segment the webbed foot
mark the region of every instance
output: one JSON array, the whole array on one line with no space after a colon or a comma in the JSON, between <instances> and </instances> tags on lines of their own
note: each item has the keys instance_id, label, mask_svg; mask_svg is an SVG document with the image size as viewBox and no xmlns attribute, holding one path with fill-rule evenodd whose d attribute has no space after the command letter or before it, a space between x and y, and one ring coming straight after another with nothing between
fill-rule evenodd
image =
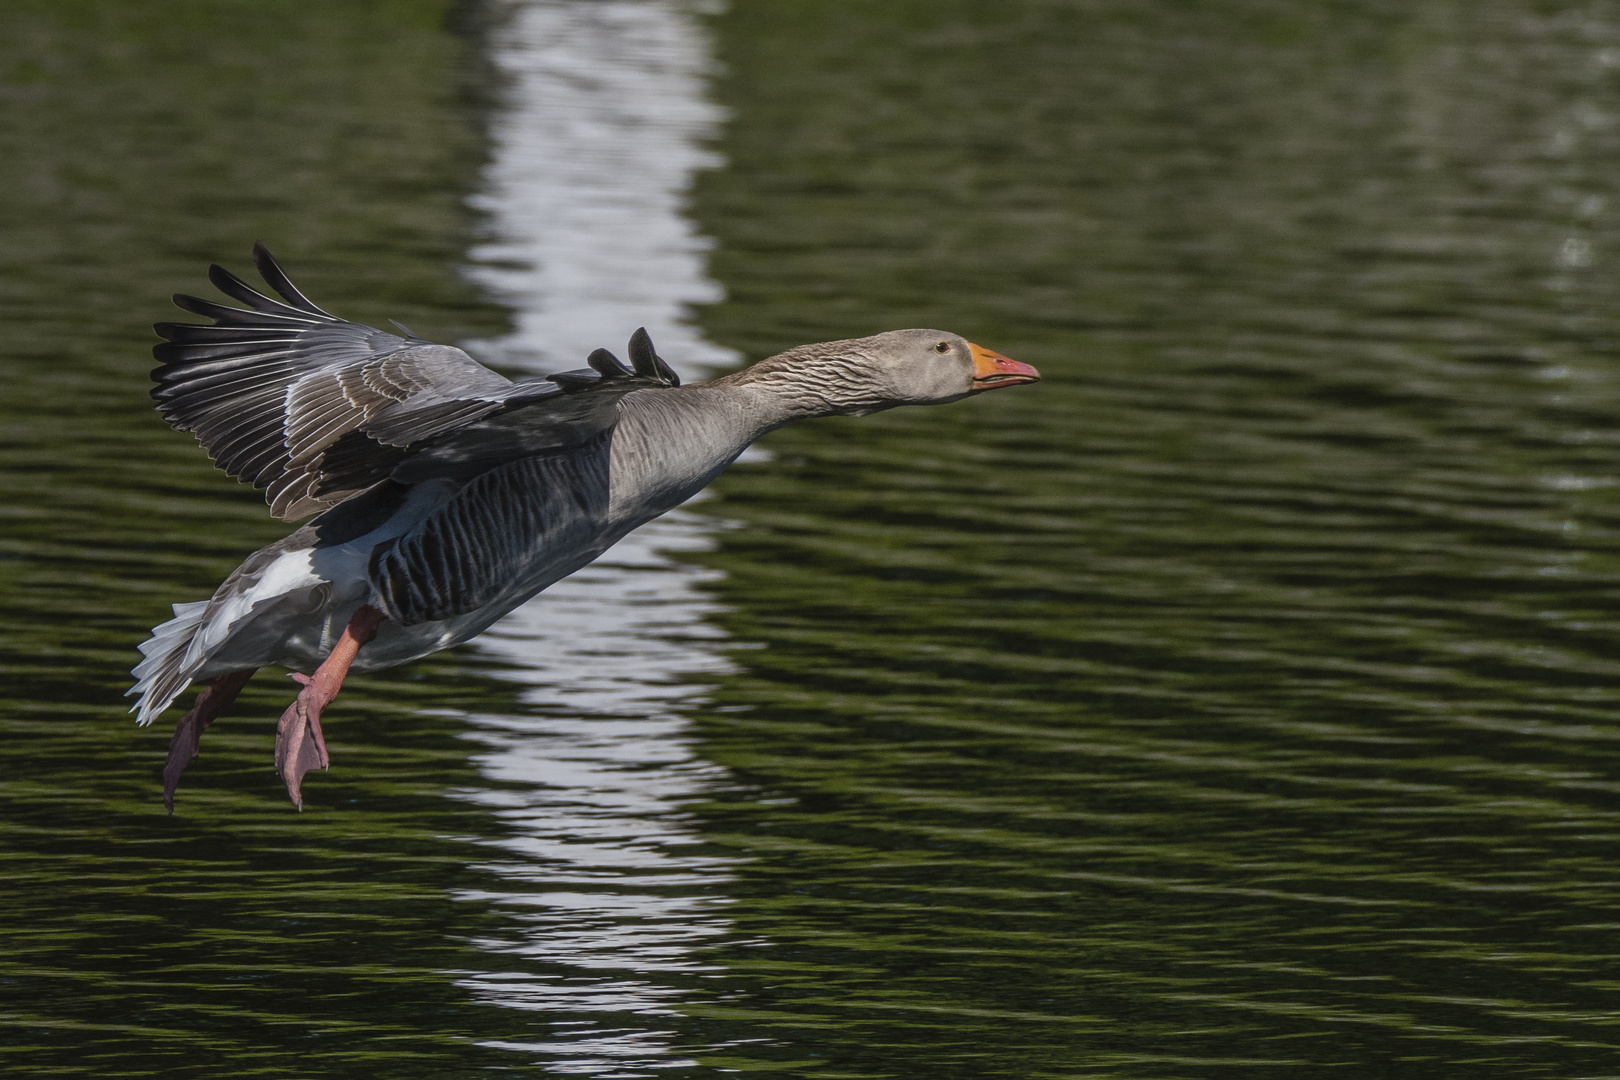
<instances>
[{"instance_id":1,"label":"webbed foot","mask_svg":"<svg viewBox=\"0 0 1620 1080\"><path fill-rule=\"evenodd\" d=\"M302 809L301 780L309 770L329 768L329 760L321 725L322 710L337 696L359 648L374 638L384 617L377 609L364 605L356 611L333 650L311 677L295 672L292 677L304 685L297 698L278 721L275 763L295 807Z\"/></svg>"},{"instance_id":2,"label":"webbed foot","mask_svg":"<svg viewBox=\"0 0 1620 1080\"><path fill-rule=\"evenodd\" d=\"M232 702L257 669L247 669L210 680L191 708L181 719L172 738L163 772L165 808L172 815L176 789L183 770L199 755L201 735Z\"/></svg>"},{"instance_id":3,"label":"webbed foot","mask_svg":"<svg viewBox=\"0 0 1620 1080\"><path fill-rule=\"evenodd\" d=\"M305 685L296 700L283 714L278 723L275 751L275 764L286 785L291 801L301 810L301 780L308 771L328 768L330 763L320 722L321 712L335 694L325 698L315 688L315 679L295 672L292 677Z\"/></svg>"}]
</instances>

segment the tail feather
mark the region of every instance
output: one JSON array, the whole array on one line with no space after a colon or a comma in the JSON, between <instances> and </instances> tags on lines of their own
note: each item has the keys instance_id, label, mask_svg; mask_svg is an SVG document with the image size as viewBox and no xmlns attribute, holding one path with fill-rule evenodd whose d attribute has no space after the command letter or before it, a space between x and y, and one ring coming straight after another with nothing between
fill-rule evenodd
<instances>
[{"instance_id":1,"label":"tail feather","mask_svg":"<svg viewBox=\"0 0 1620 1080\"><path fill-rule=\"evenodd\" d=\"M139 713L137 722L143 726L149 724L169 706L191 683L197 662L187 663L193 638L202 624L209 601L173 604L175 617L154 628L150 639L138 646L144 658L132 671L137 681L125 696L139 696L138 702L130 711Z\"/></svg>"}]
</instances>

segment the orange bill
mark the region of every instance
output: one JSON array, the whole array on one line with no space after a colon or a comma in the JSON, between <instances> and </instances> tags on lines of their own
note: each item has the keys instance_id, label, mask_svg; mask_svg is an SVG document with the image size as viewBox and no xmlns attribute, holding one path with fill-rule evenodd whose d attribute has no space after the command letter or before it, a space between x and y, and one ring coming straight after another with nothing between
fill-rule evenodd
<instances>
[{"instance_id":1,"label":"orange bill","mask_svg":"<svg viewBox=\"0 0 1620 1080\"><path fill-rule=\"evenodd\" d=\"M975 362L973 388L975 393L1000 387L1039 381L1040 373L1032 366L1006 357L970 342L970 350Z\"/></svg>"}]
</instances>

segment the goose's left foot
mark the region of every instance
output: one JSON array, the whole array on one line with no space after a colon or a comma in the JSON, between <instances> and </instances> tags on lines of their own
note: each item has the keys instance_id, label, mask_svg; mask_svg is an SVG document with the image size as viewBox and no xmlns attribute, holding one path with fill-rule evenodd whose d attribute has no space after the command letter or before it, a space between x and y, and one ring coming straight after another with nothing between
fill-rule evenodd
<instances>
[{"instance_id":1,"label":"goose's left foot","mask_svg":"<svg viewBox=\"0 0 1620 1080\"><path fill-rule=\"evenodd\" d=\"M198 696L193 706L181 719L172 738L163 774L165 808L172 815L176 789L183 770L199 755L201 735L233 701L257 669L234 672L208 681L206 689Z\"/></svg>"},{"instance_id":2,"label":"goose's left foot","mask_svg":"<svg viewBox=\"0 0 1620 1080\"><path fill-rule=\"evenodd\" d=\"M301 784L303 776L312 769L325 769L330 765L320 721L323 709L336 697L359 649L375 637L384 615L374 607L362 606L353 616L333 650L312 676L294 673L292 677L304 685L294 703L285 711L278 724L275 757L276 768L283 779L292 802L298 809L302 809Z\"/></svg>"}]
</instances>

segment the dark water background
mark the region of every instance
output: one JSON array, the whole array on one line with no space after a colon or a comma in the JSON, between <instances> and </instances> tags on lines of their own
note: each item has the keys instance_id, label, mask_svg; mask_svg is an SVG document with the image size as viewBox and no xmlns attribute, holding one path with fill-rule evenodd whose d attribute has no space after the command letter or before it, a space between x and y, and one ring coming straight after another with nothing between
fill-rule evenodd
<instances>
[{"instance_id":1,"label":"dark water background","mask_svg":"<svg viewBox=\"0 0 1620 1080\"><path fill-rule=\"evenodd\" d=\"M747 1L701 15L717 59L711 93L731 114L689 204L727 299L696 313L710 339L756 358L791 344L912 325L941 325L1040 366L1047 381L950 407L810 424L771 436L772 459L738 467L700 511L726 523L707 552L708 626L730 659L679 707L702 792L660 812L696 872L648 877L615 893L721 913L669 958L537 950L494 851L518 828L490 795L527 796L480 765L472 718L535 713L498 656L470 647L354 682L332 714L333 772L312 778L304 815L290 812L269 765L269 727L289 689L266 674L211 734L170 819L157 798L166 731L134 729L121 702L136 644L172 601L197 598L280 526L149 409L147 326L204 268L266 238L328 308L455 341L500 334L507 316L458 272L482 224L471 211L496 85L484 56L502 11L422 0L362 4L12 1L0 9L0 728L0 1068L37 1076L466 1076L505 1071L619 1077L759 1071L830 1077L1620 1076L1620 662L1620 295L1620 6L1608 3ZM632 939L649 929L598 880L546 925ZM488 989L503 979L549 989L527 1004Z\"/></svg>"}]
</instances>

